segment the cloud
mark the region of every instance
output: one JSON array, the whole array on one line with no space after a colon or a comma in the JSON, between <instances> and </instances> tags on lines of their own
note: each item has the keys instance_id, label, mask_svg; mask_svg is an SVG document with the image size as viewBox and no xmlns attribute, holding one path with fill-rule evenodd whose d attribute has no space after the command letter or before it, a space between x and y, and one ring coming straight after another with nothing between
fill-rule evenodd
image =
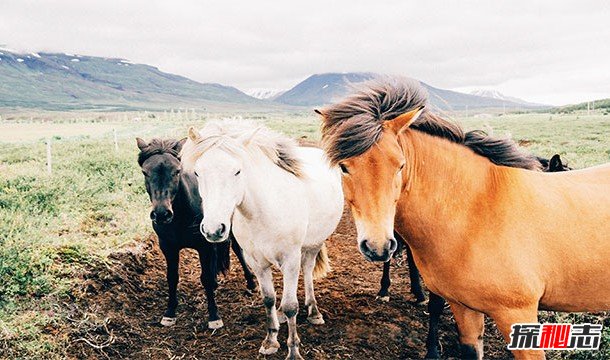
<instances>
[{"instance_id":1,"label":"cloud","mask_svg":"<svg viewBox=\"0 0 610 360\"><path fill-rule=\"evenodd\" d=\"M610 57L610 28L607 24L610 13L610 6L606 1L556 2L539 3L521 0L508 2L466 1L417 2L413 1L312 1L296 3L284 1L241 2L237 1L105 1L87 2L67 0L47 1L26 1L5 1L0 16L0 42L19 49L56 51L125 58L154 66L204 82L217 82L243 88L287 88L313 73L336 71L366 71L407 75L442 88L475 87L495 87L528 100L555 104L584 100L588 96L610 96L610 72L607 64Z\"/></svg>"}]
</instances>

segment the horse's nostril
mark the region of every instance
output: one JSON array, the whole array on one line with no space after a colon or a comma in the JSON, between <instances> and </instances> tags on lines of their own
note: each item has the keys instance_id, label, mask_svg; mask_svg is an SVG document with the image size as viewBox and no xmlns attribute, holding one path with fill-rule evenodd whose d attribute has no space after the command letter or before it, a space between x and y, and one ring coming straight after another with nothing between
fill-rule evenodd
<instances>
[{"instance_id":1,"label":"horse's nostril","mask_svg":"<svg viewBox=\"0 0 610 360\"><path fill-rule=\"evenodd\" d=\"M226 225L223 223L221 223L219 231L219 234L224 234L226 230Z\"/></svg>"},{"instance_id":2,"label":"horse's nostril","mask_svg":"<svg viewBox=\"0 0 610 360\"><path fill-rule=\"evenodd\" d=\"M365 239L360 242L360 250L364 253L366 254L367 253L370 251L368 245L368 240Z\"/></svg>"},{"instance_id":3,"label":"horse's nostril","mask_svg":"<svg viewBox=\"0 0 610 360\"><path fill-rule=\"evenodd\" d=\"M390 238L392 239L389 239L389 252L392 253L397 249L397 242L394 238Z\"/></svg>"}]
</instances>

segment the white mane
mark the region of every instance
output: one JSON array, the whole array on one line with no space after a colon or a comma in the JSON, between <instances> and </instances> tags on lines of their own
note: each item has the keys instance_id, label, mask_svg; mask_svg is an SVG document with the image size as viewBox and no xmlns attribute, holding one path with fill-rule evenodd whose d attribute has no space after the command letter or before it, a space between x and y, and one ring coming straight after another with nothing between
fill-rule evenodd
<instances>
[{"instance_id":1,"label":"white mane","mask_svg":"<svg viewBox=\"0 0 610 360\"><path fill-rule=\"evenodd\" d=\"M237 154L244 152L255 156L262 153L278 166L298 177L302 177L301 164L295 154L297 145L295 141L264 126L249 120L241 120L227 119L223 120L214 120L207 123L198 133L196 141L190 135L181 152L182 164L186 170L191 170L201 155L212 148L220 147L232 153Z\"/></svg>"}]
</instances>

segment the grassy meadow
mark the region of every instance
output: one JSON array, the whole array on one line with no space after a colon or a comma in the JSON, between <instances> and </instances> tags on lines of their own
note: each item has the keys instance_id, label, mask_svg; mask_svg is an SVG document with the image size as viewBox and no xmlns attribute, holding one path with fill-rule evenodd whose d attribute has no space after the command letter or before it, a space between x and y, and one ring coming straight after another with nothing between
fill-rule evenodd
<instances>
[{"instance_id":1,"label":"grassy meadow","mask_svg":"<svg viewBox=\"0 0 610 360\"><path fill-rule=\"evenodd\" d=\"M233 116L233 114L198 114L185 112L180 116L164 113L74 113L2 116L0 129L0 358L64 358L67 335L46 330L67 321L66 307L80 292L80 276L93 264L104 264L109 253L134 244L137 239L145 237L152 231L148 219L148 199L145 193L142 176L136 162L135 137L183 137L189 125L202 125L207 119ZM456 120L468 129L484 129L498 136L509 135L536 154L547 158L558 152L574 168L592 166L610 161L610 116L574 114L515 114L500 116L455 116ZM251 118L296 138L319 140L319 122L313 113L240 114L245 118ZM46 173L46 138L52 139L53 174ZM606 318L605 339L606 353L609 357L610 327ZM568 315L553 315L555 320L566 320ZM114 145L114 130L118 139L118 152ZM593 352L578 357L597 356Z\"/></svg>"}]
</instances>

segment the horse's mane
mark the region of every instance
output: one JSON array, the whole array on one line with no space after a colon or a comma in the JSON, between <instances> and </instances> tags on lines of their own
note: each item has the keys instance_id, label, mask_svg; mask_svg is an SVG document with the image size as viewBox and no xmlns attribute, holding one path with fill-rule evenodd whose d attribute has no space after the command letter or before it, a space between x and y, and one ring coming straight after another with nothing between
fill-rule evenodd
<instances>
[{"instance_id":1,"label":"horse's mane","mask_svg":"<svg viewBox=\"0 0 610 360\"><path fill-rule=\"evenodd\" d=\"M428 93L416 80L400 78L382 78L363 83L352 95L337 103L326 107L321 112L323 116L322 133L322 144L332 164L336 164L343 160L360 155L372 147L379 139L383 132L383 123L409 111L428 104ZM465 132L460 126L433 113L426 107L410 128L435 136L444 138L467 147L498 165L536 170L540 170L540 163L535 157L520 150L515 142L510 139L493 137L480 130Z\"/></svg>"},{"instance_id":2,"label":"horse's mane","mask_svg":"<svg viewBox=\"0 0 610 360\"><path fill-rule=\"evenodd\" d=\"M167 153L177 158L179 157L179 144L180 140L170 139L163 139L155 138L150 141L145 149L141 150L138 156L138 163L140 166L149 158L154 155L162 154Z\"/></svg>"},{"instance_id":3,"label":"horse's mane","mask_svg":"<svg viewBox=\"0 0 610 360\"><path fill-rule=\"evenodd\" d=\"M238 120L227 119L208 122L199 132L201 139L196 143L189 138L183 147L181 154L183 166L187 169L191 169L202 154L213 147L221 147L233 153L239 153L240 147L256 157L261 152L275 164L284 170L298 177L303 177L301 162L296 155L297 144L293 139L289 138L262 125L248 120ZM244 145L243 138L247 144Z\"/></svg>"}]
</instances>

